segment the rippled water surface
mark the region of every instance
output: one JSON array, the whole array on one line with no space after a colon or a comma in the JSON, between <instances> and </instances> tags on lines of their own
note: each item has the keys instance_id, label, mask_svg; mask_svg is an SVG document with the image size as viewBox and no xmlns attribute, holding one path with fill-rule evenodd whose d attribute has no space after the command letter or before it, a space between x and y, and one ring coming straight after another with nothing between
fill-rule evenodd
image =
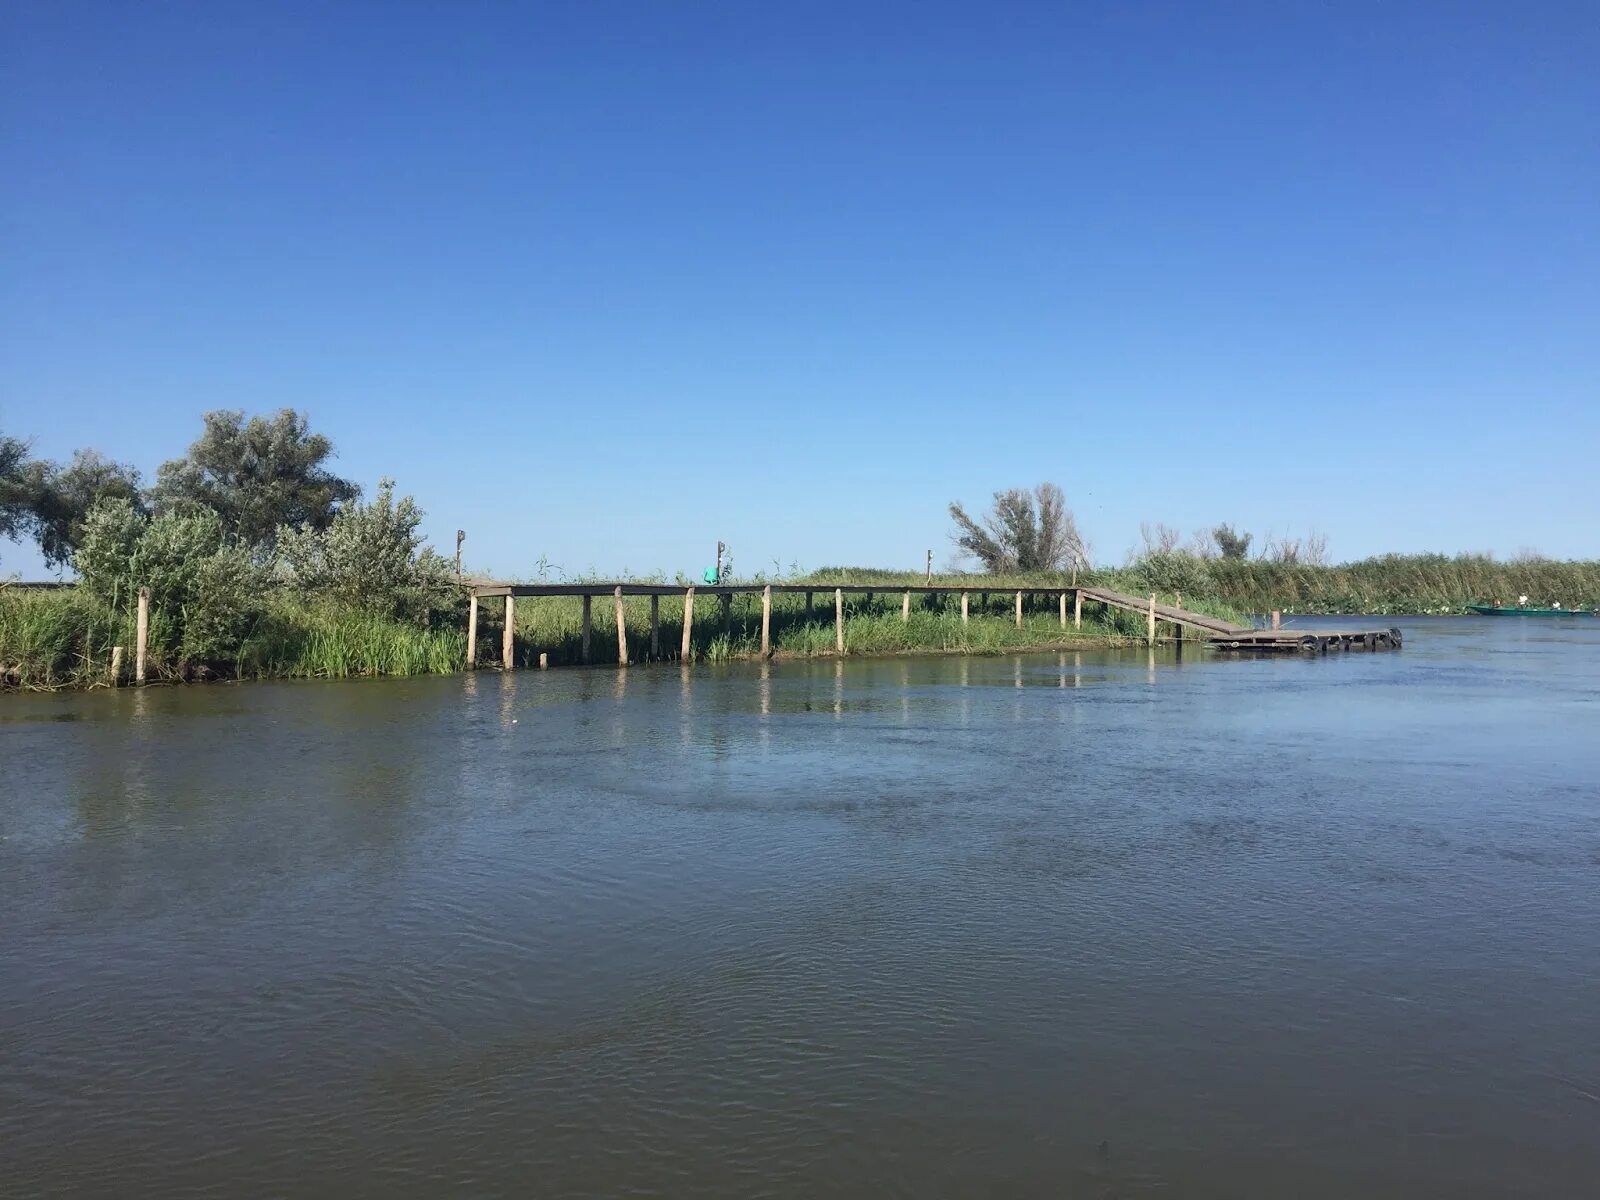
<instances>
[{"instance_id":1,"label":"rippled water surface","mask_svg":"<svg viewBox=\"0 0 1600 1200\"><path fill-rule=\"evenodd\" d=\"M0 1193L30 1195L1504 1196L1595 1195L1600 1158L1600 623L1410 621L1403 653L1247 661L1142 652L551 672L402 681L252 685L0 699Z\"/></svg>"}]
</instances>

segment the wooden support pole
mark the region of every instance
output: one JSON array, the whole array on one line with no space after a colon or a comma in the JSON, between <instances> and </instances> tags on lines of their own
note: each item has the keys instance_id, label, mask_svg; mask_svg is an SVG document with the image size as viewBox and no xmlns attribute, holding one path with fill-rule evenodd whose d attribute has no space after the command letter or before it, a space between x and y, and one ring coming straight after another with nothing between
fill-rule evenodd
<instances>
[{"instance_id":1,"label":"wooden support pole","mask_svg":"<svg viewBox=\"0 0 1600 1200\"><path fill-rule=\"evenodd\" d=\"M1276 630L1281 630L1281 619L1282 615L1280 610L1273 610L1271 613L1271 629Z\"/></svg>"},{"instance_id":2,"label":"wooden support pole","mask_svg":"<svg viewBox=\"0 0 1600 1200\"><path fill-rule=\"evenodd\" d=\"M588 664L591 660L592 610L592 596L587 594L582 596L581 635L580 659L583 664Z\"/></svg>"},{"instance_id":3,"label":"wooden support pole","mask_svg":"<svg viewBox=\"0 0 1600 1200\"><path fill-rule=\"evenodd\" d=\"M1082 621L1082 610L1083 598L1081 589L1074 589L1074 629L1081 629Z\"/></svg>"},{"instance_id":4,"label":"wooden support pole","mask_svg":"<svg viewBox=\"0 0 1600 1200\"><path fill-rule=\"evenodd\" d=\"M110 686L114 688L119 686L121 681L124 651L123 646L117 645L112 648L109 676Z\"/></svg>"},{"instance_id":5,"label":"wooden support pole","mask_svg":"<svg viewBox=\"0 0 1600 1200\"><path fill-rule=\"evenodd\" d=\"M962 590L961 597L961 620L964 625L969 623L969 593Z\"/></svg>"},{"instance_id":6,"label":"wooden support pole","mask_svg":"<svg viewBox=\"0 0 1600 1200\"><path fill-rule=\"evenodd\" d=\"M835 588L836 645L836 652L841 655L845 652L845 636L843 589Z\"/></svg>"},{"instance_id":7,"label":"wooden support pole","mask_svg":"<svg viewBox=\"0 0 1600 1200\"><path fill-rule=\"evenodd\" d=\"M147 669L147 653L150 591L148 587L141 587L138 592L137 603L135 657L135 683L142 686L146 681Z\"/></svg>"},{"instance_id":8,"label":"wooden support pole","mask_svg":"<svg viewBox=\"0 0 1600 1200\"><path fill-rule=\"evenodd\" d=\"M1061 628L1066 628L1067 624L1067 594L1064 590L1059 597L1059 619Z\"/></svg>"},{"instance_id":9,"label":"wooden support pole","mask_svg":"<svg viewBox=\"0 0 1600 1200\"><path fill-rule=\"evenodd\" d=\"M650 598L650 653L652 659L659 659L660 655L659 624L659 595L652 594Z\"/></svg>"},{"instance_id":10,"label":"wooden support pole","mask_svg":"<svg viewBox=\"0 0 1600 1200\"><path fill-rule=\"evenodd\" d=\"M910 590L906 590L903 595L902 610L902 618L903 622L908 622L911 608L911 594Z\"/></svg>"},{"instance_id":11,"label":"wooden support pole","mask_svg":"<svg viewBox=\"0 0 1600 1200\"><path fill-rule=\"evenodd\" d=\"M721 618L723 632L725 636L731 634L731 609L732 597L731 593L724 593L720 596Z\"/></svg>"},{"instance_id":12,"label":"wooden support pole","mask_svg":"<svg viewBox=\"0 0 1600 1200\"><path fill-rule=\"evenodd\" d=\"M769 584L764 586L762 598L762 616L761 653L764 658L771 653L772 586Z\"/></svg>"},{"instance_id":13,"label":"wooden support pole","mask_svg":"<svg viewBox=\"0 0 1600 1200\"><path fill-rule=\"evenodd\" d=\"M1015 623L1018 628L1021 628L1023 624L1023 592L1019 589L1015 595Z\"/></svg>"},{"instance_id":14,"label":"wooden support pole","mask_svg":"<svg viewBox=\"0 0 1600 1200\"><path fill-rule=\"evenodd\" d=\"M625 616L625 611L622 586L618 585L614 590L615 623L616 627L619 666L624 667L629 665L628 649Z\"/></svg>"},{"instance_id":15,"label":"wooden support pole","mask_svg":"<svg viewBox=\"0 0 1600 1200\"><path fill-rule=\"evenodd\" d=\"M546 670L549 666L549 657L547 652L541 652L538 657L538 666L540 670Z\"/></svg>"},{"instance_id":16,"label":"wooden support pole","mask_svg":"<svg viewBox=\"0 0 1600 1200\"><path fill-rule=\"evenodd\" d=\"M502 633L502 652L501 657L503 670L510 670L514 668L514 642L515 614L514 597L508 594L505 599L504 625Z\"/></svg>"},{"instance_id":17,"label":"wooden support pole","mask_svg":"<svg viewBox=\"0 0 1600 1200\"><path fill-rule=\"evenodd\" d=\"M467 636L466 665L468 670L475 669L477 657L477 633L479 600L475 590L471 595L469 601L469 614Z\"/></svg>"},{"instance_id":18,"label":"wooden support pole","mask_svg":"<svg viewBox=\"0 0 1600 1200\"><path fill-rule=\"evenodd\" d=\"M805 615L808 622L813 618L813 594L810 590L805 593Z\"/></svg>"},{"instance_id":19,"label":"wooden support pole","mask_svg":"<svg viewBox=\"0 0 1600 1200\"><path fill-rule=\"evenodd\" d=\"M693 615L695 588L691 586L686 589L684 601L684 609L681 650L680 655L682 662L687 663L691 661L692 652Z\"/></svg>"},{"instance_id":20,"label":"wooden support pole","mask_svg":"<svg viewBox=\"0 0 1600 1200\"><path fill-rule=\"evenodd\" d=\"M1147 623L1147 643L1153 647L1156 637L1156 595L1152 593L1149 599L1149 603Z\"/></svg>"}]
</instances>

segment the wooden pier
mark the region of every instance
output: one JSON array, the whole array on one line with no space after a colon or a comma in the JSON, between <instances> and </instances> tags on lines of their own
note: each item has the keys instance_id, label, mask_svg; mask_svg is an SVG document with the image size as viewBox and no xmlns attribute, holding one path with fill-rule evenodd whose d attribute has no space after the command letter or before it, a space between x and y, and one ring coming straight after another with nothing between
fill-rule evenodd
<instances>
[{"instance_id":1,"label":"wooden pier","mask_svg":"<svg viewBox=\"0 0 1600 1200\"><path fill-rule=\"evenodd\" d=\"M516 599L547 597L582 598L580 662L592 662L593 603L596 598L612 600L619 666L631 662L624 607L626 597L650 597L649 657L661 658L660 598L682 597L684 612L680 658L687 661L692 655L693 616L698 597L716 597L726 627L733 596L762 597L761 654L772 653L772 601L775 594L805 595L805 614L812 615L818 594L833 599L836 653L845 651L845 596L864 596L870 604L874 596L901 593L901 619L909 622L913 596L958 597L963 624L970 621L970 596L1014 595L1015 623L1022 627L1026 599L1055 598L1061 627L1081 627L1085 603L1132 612L1146 617L1146 642L1191 640L1223 651L1312 653L1355 650L1400 649L1401 635L1398 629L1339 631L1280 629L1276 613L1270 629L1257 629L1182 608L1158 602L1156 595L1141 597L1089 585L1010 588L940 584L828 584L824 583L676 585L628 582L541 584L514 584L477 581L470 583L467 659L469 667L476 664L479 603L485 598L504 598L501 663L506 668L513 666ZM1163 624L1171 631L1163 637L1158 632Z\"/></svg>"}]
</instances>

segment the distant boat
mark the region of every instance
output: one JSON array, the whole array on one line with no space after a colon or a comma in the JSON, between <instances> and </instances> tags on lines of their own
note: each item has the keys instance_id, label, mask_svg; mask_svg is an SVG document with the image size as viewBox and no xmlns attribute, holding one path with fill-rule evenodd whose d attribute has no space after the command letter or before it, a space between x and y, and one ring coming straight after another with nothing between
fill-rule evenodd
<instances>
[{"instance_id":1,"label":"distant boat","mask_svg":"<svg viewBox=\"0 0 1600 1200\"><path fill-rule=\"evenodd\" d=\"M1471 611L1483 615L1498 616L1543 617L1600 616L1600 611L1585 609L1518 607L1506 607L1473 604L1465 606Z\"/></svg>"}]
</instances>

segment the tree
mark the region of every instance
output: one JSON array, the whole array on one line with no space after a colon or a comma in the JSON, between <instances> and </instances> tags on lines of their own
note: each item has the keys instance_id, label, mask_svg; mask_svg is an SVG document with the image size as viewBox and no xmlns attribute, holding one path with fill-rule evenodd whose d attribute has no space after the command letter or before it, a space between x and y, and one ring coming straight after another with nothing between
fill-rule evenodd
<instances>
[{"instance_id":1,"label":"tree","mask_svg":"<svg viewBox=\"0 0 1600 1200\"><path fill-rule=\"evenodd\" d=\"M0 435L0 539L16 539L32 532L36 497L36 485L28 443L16 438Z\"/></svg>"},{"instance_id":2,"label":"tree","mask_svg":"<svg viewBox=\"0 0 1600 1200\"><path fill-rule=\"evenodd\" d=\"M1247 558L1253 535L1247 532L1236 532L1229 523L1221 523L1210 532L1220 558L1226 559L1241 560Z\"/></svg>"},{"instance_id":3,"label":"tree","mask_svg":"<svg viewBox=\"0 0 1600 1200\"><path fill-rule=\"evenodd\" d=\"M86 516L100 501L115 499L126 500L141 514L148 512L142 495L140 473L136 468L109 460L95 450L77 450L71 465L64 469L48 463L40 474L35 497L34 532L46 562L54 567L69 564L79 543Z\"/></svg>"},{"instance_id":4,"label":"tree","mask_svg":"<svg viewBox=\"0 0 1600 1200\"><path fill-rule=\"evenodd\" d=\"M444 607L454 590L451 563L426 546L418 528L424 515L409 495L395 502L393 480L383 479L374 501L343 506L326 530L284 528L278 532L278 550L287 573L301 590L358 608L421 619Z\"/></svg>"},{"instance_id":5,"label":"tree","mask_svg":"<svg viewBox=\"0 0 1600 1200\"><path fill-rule=\"evenodd\" d=\"M261 554L271 551L282 526L327 529L342 506L359 496L359 486L328 471L323 464L335 454L330 439L310 432L305 415L285 408L270 418L256 416L246 421L242 412L226 409L205 413L203 433L183 457L162 464L152 496L157 514L216 512L226 533Z\"/></svg>"},{"instance_id":6,"label":"tree","mask_svg":"<svg viewBox=\"0 0 1600 1200\"><path fill-rule=\"evenodd\" d=\"M1016 488L994 492L993 505L981 522L973 519L959 502L951 502L948 510L957 527L952 536L960 550L978 559L990 573L1001 573L1059 570L1083 564L1086 550L1061 488L1046 481L1032 491Z\"/></svg>"}]
</instances>

